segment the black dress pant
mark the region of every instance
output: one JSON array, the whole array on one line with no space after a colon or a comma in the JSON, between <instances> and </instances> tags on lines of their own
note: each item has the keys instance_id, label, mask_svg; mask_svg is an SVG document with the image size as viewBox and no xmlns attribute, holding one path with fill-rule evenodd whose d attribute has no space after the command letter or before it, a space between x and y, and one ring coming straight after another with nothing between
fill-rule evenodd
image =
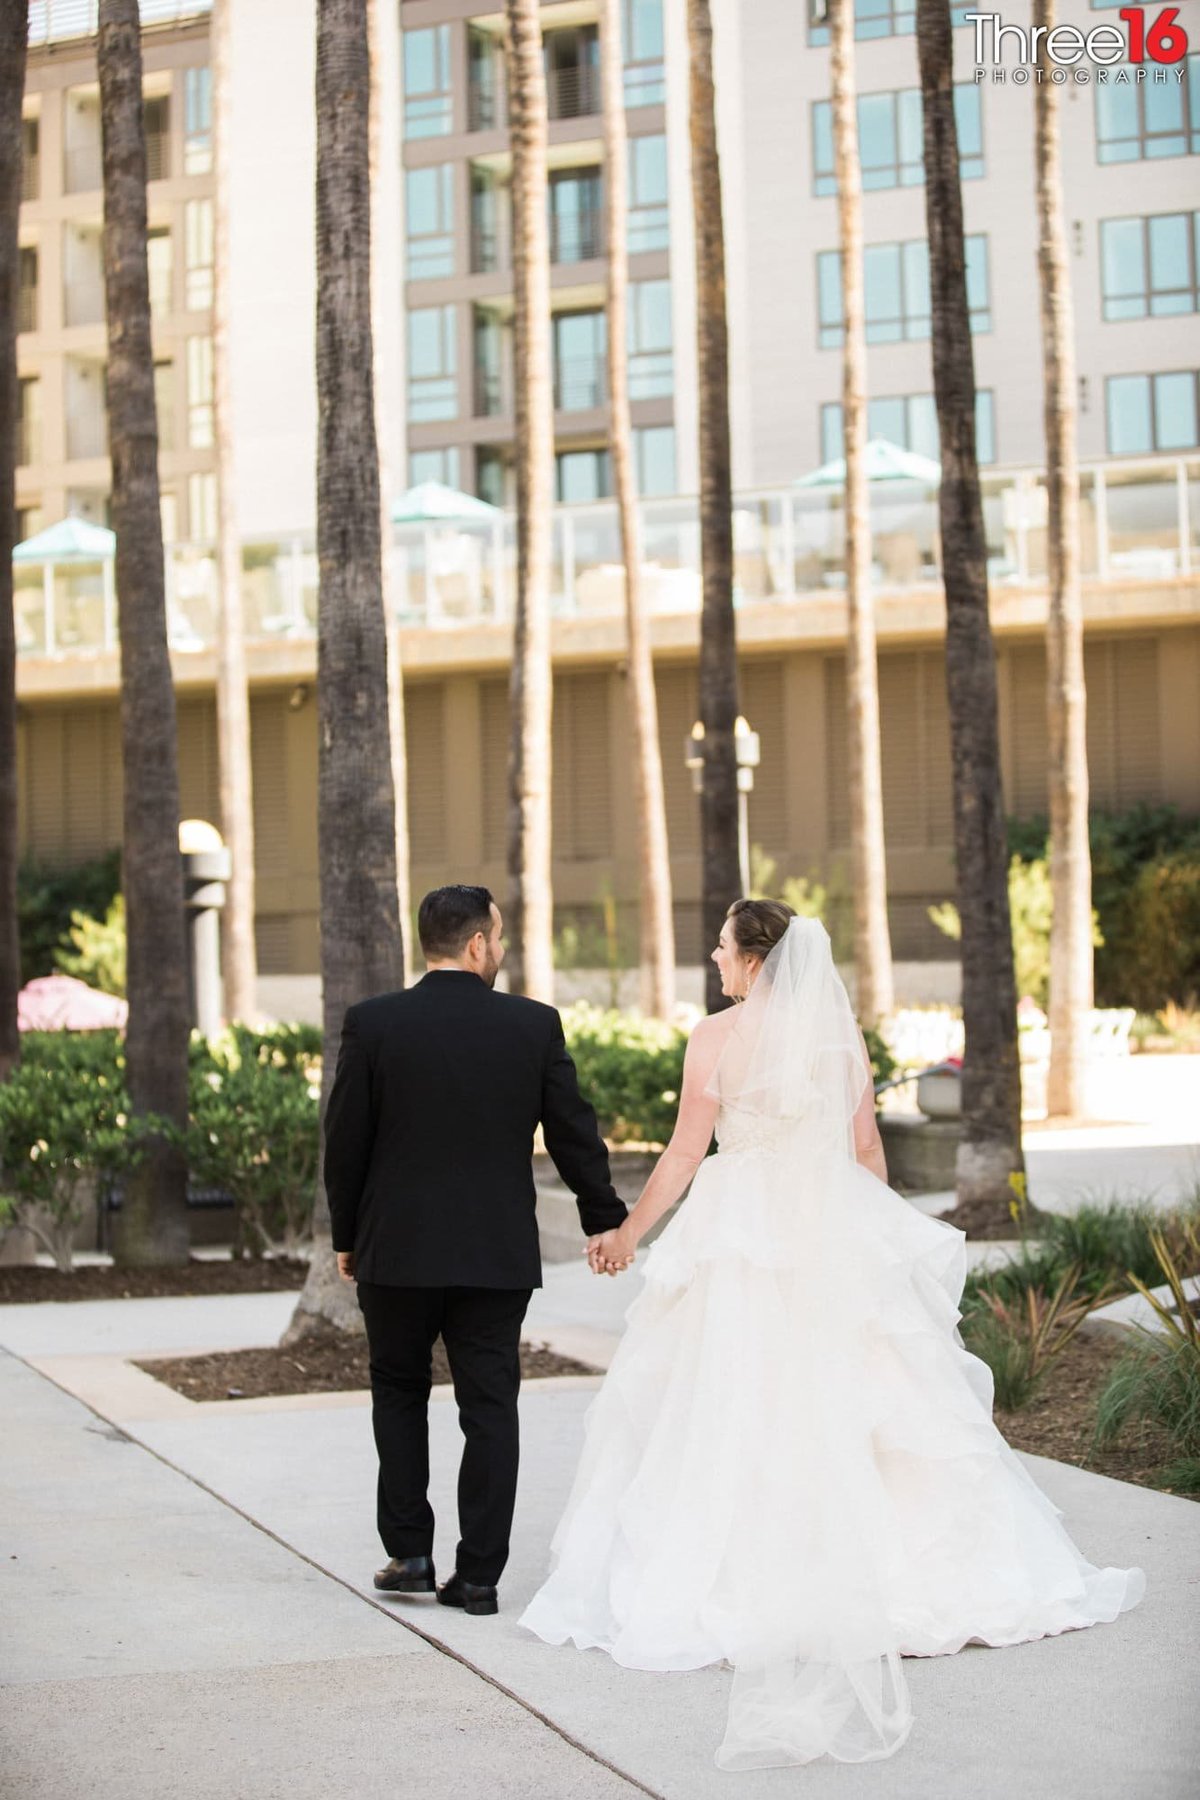
<instances>
[{"instance_id":1,"label":"black dress pant","mask_svg":"<svg viewBox=\"0 0 1200 1800\"><path fill-rule=\"evenodd\" d=\"M466 1581L495 1586L507 1561L517 1482L519 1447L518 1408L520 1331L532 1290L461 1287L427 1288L389 1286L359 1281L357 1290L368 1339L375 1439L379 1458L377 1513L379 1534L389 1557L432 1555L435 1518L429 1503L428 1401L431 1385L431 1350L440 1333L445 1344L465 1443L458 1480L459 1541L455 1568Z\"/></svg>"}]
</instances>

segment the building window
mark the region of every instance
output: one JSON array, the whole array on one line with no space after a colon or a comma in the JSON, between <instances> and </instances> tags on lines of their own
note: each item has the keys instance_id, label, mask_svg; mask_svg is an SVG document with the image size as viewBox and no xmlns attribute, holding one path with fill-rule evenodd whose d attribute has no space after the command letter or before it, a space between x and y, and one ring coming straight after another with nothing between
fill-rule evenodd
<instances>
[{"instance_id":1,"label":"building window","mask_svg":"<svg viewBox=\"0 0 1200 1800\"><path fill-rule=\"evenodd\" d=\"M1197 253L1200 243L1200 214L1180 213L1102 221L1101 226L1101 248L1103 315L1106 321L1190 313L1198 310Z\"/></svg>"},{"instance_id":2,"label":"building window","mask_svg":"<svg viewBox=\"0 0 1200 1800\"><path fill-rule=\"evenodd\" d=\"M169 361L155 361L153 371L156 415L159 451L170 452L175 448L174 415L174 365Z\"/></svg>"},{"instance_id":3,"label":"building window","mask_svg":"<svg viewBox=\"0 0 1200 1800\"><path fill-rule=\"evenodd\" d=\"M187 68L184 72L184 112L185 118L184 175L197 175L209 173L212 168L212 90L211 69L207 66Z\"/></svg>"},{"instance_id":4,"label":"building window","mask_svg":"<svg viewBox=\"0 0 1200 1800\"><path fill-rule=\"evenodd\" d=\"M638 491L643 497L670 496L676 493L675 433L672 425L635 428L634 435Z\"/></svg>"},{"instance_id":5,"label":"building window","mask_svg":"<svg viewBox=\"0 0 1200 1800\"><path fill-rule=\"evenodd\" d=\"M41 455L41 403L40 382L37 377L24 377L18 381L18 403L16 460L18 467L30 466L39 462Z\"/></svg>"},{"instance_id":6,"label":"building window","mask_svg":"<svg viewBox=\"0 0 1200 1800\"><path fill-rule=\"evenodd\" d=\"M40 120L36 117L23 117L21 124L21 149L22 161L20 198L22 202L37 200L40 192Z\"/></svg>"},{"instance_id":7,"label":"building window","mask_svg":"<svg viewBox=\"0 0 1200 1800\"><path fill-rule=\"evenodd\" d=\"M408 314L408 401L410 422L417 423L455 418L458 411L456 368L456 312L452 305L411 310Z\"/></svg>"},{"instance_id":8,"label":"building window","mask_svg":"<svg viewBox=\"0 0 1200 1800\"><path fill-rule=\"evenodd\" d=\"M1147 82L1140 85L1096 85L1096 124L1097 161L1102 164L1145 159L1167 158L1200 152L1200 55L1188 56L1183 80L1174 80L1169 70L1166 83Z\"/></svg>"},{"instance_id":9,"label":"building window","mask_svg":"<svg viewBox=\"0 0 1200 1800\"><path fill-rule=\"evenodd\" d=\"M543 39L543 54L547 93L548 117L552 121L590 116L601 112L598 27L592 23L545 32Z\"/></svg>"},{"instance_id":10,"label":"building window","mask_svg":"<svg viewBox=\"0 0 1200 1800\"><path fill-rule=\"evenodd\" d=\"M407 139L416 139L450 134L453 128L453 99L449 24L405 31L403 36L404 90L404 131Z\"/></svg>"},{"instance_id":11,"label":"building window","mask_svg":"<svg viewBox=\"0 0 1200 1800\"><path fill-rule=\"evenodd\" d=\"M629 396L631 400L642 400L671 394L673 390L673 339L670 282L663 279L631 283L629 315Z\"/></svg>"},{"instance_id":12,"label":"building window","mask_svg":"<svg viewBox=\"0 0 1200 1800\"><path fill-rule=\"evenodd\" d=\"M599 169L580 170L552 171L549 176L548 197L550 259L553 264L568 264L594 259L604 255L601 192L601 177Z\"/></svg>"},{"instance_id":13,"label":"building window","mask_svg":"<svg viewBox=\"0 0 1200 1800\"><path fill-rule=\"evenodd\" d=\"M861 40L909 34L915 32L916 0L854 0L855 38ZM810 17L809 42L814 45L828 44L830 40L828 20L829 0L808 0ZM956 25L963 23L965 14L973 8L973 0L954 0L950 8L952 23Z\"/></svg>"},{"instance_id":14,"label":"building window","mask_svg":"<svg viewBox=\"0 0 1200 1800\"><path fill-rule=\"evenodd\" d=\"M480 447L476 452L476 476L475 491L478 498L498 507L503 507L505 503L506 469L502 452L491 447Z\"/></svg>"},{"instance_id":15,"label":"building window","mask_svg":"<svg viewBox=\"0 0 1200 1800\"><path fill-rule=\"evenodd\" d=\"M603 310L556 314L553 319L554 371L554 406L558 411L582 411L604 406L606 397L606 316Z\"/></svg>"},{"instance_id":16,"label":"building window","mask_svg":"<svg viewBox=\"0 0 1200 1800\"><path fill-rule=\"evenodd\" d=\"M630 255L666 249L669 243L669 220L667 143L665 135L634 137L629 140L629 175L627 248Z\"/></svg>"},{"instance_id":17,"label":"building window","mask_svg":"<svg viewBox=\"0 0 1200 1800\"><path fill-rule=\"evenodd\" d=\"M192 542L214 542L218 533L217 479L213 471L191 473L188 478L188 536Z\"/></svg>"},{"instance_id":18,"label":"building window","mask_svg":"<svg viewBox=\"0 0 1200 1800\"><path fill-rule=\"evenodd\" d=\"M194 336L187 339L186 352L188 419L188 446L194 449L212 448L214 439L213 398L213 343L210 336Z\"/></svg>"},{"instance_id":19,"label":"building window","mask_svg":"<svg viewBox=\"0 0 1200 1800\"><path fill-rule=\"evenodd\" d=\"M662 0L622 0L622 44L624 60L624 91L626 107L662 104L665 100L664 44Z\"/></svg>"},{"instance_id":20,"label":"building window","mask_svg":"<svg viewBox=\"0 0 1200 1800\"><path fill-rule=\"evenodd\" d=\"M863 189L872 190L924 184L922 105L919 87L859 96L857 103L859 150ZM980 92L974 85L957 83L953 92L959 144L960 170L963 179L982 178L984 170ZM812 104L814 191L818 196L837 193L831 102L823 100Z\"/></svg>"},{"instance_id":21,"label":"building window","mask_svg":"<svg viewBox=\"0 0 1200 1800\"><path fill-rule=\"evenodd\" d=\"M38 330L38 251L36 247L24 246L19 251L18 291L17 304L17 333L32 332Z\"/></svg>"},{"instance_id":22,"label":"building window","mask_svg":"<svg viewBox=\"0 0 1200 1800\"><path fill-rule=\"evenodd\" d=\"M866 336L868 344L929 338L931 325L928 246L925 238L898 243L867 246L864 252L864 285ZM817 263L820 348L840 346L843 335L840 259L838 251L819 252ZM991 330L988 290L987 241L985 235L971 235L965 239L967 295L972 332Z\"/></svg>"},{"instance_id":23,"label":"building window","mask_svg":"<svg viewBox=\"0 0 1200 1800\"><path fill-rule=\"evenodd\" d=\"M426 482L436 482L453 489L460 488L460 453L457 445L430 449L410 450L408 457L408 476L410 486L416 486Z\"/></svg>"},{"instance_id":24,"label":"building window","mask_svg":"<svg viewBox=\"0 0 1200 1800\"><path fill-rule=\"evenodd\" d=\"M1109 454L1127 456L1192 449L1198 445L1198 372L1193 370L1109 377L1106 387Z\"/></svg>"},{"instance_id":25,"label":"building window","mask_svg":"<svg viewBox=\"0 0 1200 1800\"><path fill-rule=\"evenodd\" d=\"M555 459L555 499L561 504L585 504L610 497L612 493L611 463L608 450L604 448L589 448L557 452Z\"/></svg>"},{"instance_id":26,"label":"building window","mask_svg":"<svg viewBox=\"0 0 1200 1800\"><path fill-rule=\"evenodd\" d=\"M144 99L143 106L147 175L147 181L166 179L170 174L170 103L167 95Z\"/></svg>"},{"instance_id":27,"label":"building window","mask_svg":"<svg viewBox=\"0 0 1200 1800\"><path fill-rule=\"evenodd\" d=\"M213 304L214 230L213 207L211 198L185 201L184 212L185 277L185 309L191 311L206 310Z\"/></svg>"},{"instance_id":28,"label":"building window","mask_svg":"<svg viewBox=\"0 0 1200 1800\"><path fill-rule=\"evenodd\" d=\"M164 314L172 311L172 247L170 230L165 227L156 227L147 232L147 255L150 303L153 314Z\"/></svg>"},{"instance_id":29,"label":"building window","mask_svg":"<svg viewBox=\"0 0 1200 1800\"><path fill-rule=\"evenodd\" d=\"M936 461L940 458L939 435L935 401L932 394L872 398L868 403L867 432L869 438L880 438ZM980 465L990 465L996 461L993 393L989 390L977 390L975 413L977 459ZM821 409L822 462L839 460L844 456L843 411L840 401L823 405Z\"/></svg>"},{"instance_id":30,"label":"building window","mask_svg":"<svg viewBox=\"0 0 1200 1800\"><path fill-rule=\"evenodd\" d=\"M455 273L453 167L449 163L435 166L407 169L405 177L407 258L407 273L410 280L450 277Z\"/></svg>"}]
</instances>

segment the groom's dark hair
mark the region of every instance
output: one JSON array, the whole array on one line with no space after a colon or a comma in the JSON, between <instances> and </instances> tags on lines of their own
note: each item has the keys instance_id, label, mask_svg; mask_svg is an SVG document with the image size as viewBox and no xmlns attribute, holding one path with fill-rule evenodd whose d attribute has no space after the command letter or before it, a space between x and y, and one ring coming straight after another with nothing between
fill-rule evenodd
<instances>
[{"instance_id":1,"label":"groom's dark hair","mask_svg":"<svg viewBox=\"0 0 1200 1800\"><path fill-rule=\"evenodd\" d=\"M418 914L418 932L422 951L427 961L457 958L477 931L491 934L493 897L486 887L461 884L454 884L431 890L421 901Z\"/></svg>"}]
</instances>

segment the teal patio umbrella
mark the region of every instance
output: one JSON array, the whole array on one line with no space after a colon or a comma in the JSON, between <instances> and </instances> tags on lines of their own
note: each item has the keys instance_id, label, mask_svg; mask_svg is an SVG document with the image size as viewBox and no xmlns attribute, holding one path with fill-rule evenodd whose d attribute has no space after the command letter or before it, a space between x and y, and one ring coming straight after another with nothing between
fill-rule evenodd
<instances>
[{"instance_id":1,"label":"teal patio umbrella","mask_svg":"<svg viewBox=\"0 0 1200 1800\"><path fill-rule=\"evenodd\" d=\"M40 566L42 570L44 650L50 654L55 648L55 571L58 566L99 565L101 570L104 645L111 648L115 640L115 598L113 580L116 541L115 532L72 514L26 539L14 548L12 558L16 566Z\"/></svg>"},{"instance_id":2,"label":"teal patio umbrella","mask_svg":"<svg viewBox=\"0 0 1200 1800\"><path fill-rule=\"evenodd\" d=\"M902 448L883 438L872 438L865 445L866 476L869 482L913 482L928 486L939 485L941 470L938 462L919 453ZM845 457L827 462L793 484L800 489L844 488L846 477Z\"/></svg>"},{"instance_id":3,"label":"teal patio umbrella","mask_svg":"<svg viewBox=\"0 0 1200 1800\"><path fill-rule=\"evenodd\" d=\"M501 509L470 495L435 481L425 481L409 489L393 503L389 517L394 524L492 524L502 517Z\"/></svg>"}]
</instances>

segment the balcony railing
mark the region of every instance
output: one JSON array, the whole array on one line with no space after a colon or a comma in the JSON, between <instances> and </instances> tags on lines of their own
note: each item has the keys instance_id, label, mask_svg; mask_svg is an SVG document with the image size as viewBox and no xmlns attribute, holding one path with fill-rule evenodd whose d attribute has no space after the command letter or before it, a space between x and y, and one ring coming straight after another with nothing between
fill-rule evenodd
<instances>
[{"instance_id":1,"label":"balcony railing","mask_svg":"<svg viewBox=\"0 0 1200 1800\"><path fill-rule=\"evenodd\" d=\"M70 327L102 324L105 319L105 284L101 274L75 279L64 284L64 323Z\"/></svg>"},{"instance_id":2,"label":"balcony railing","mask_svg":"<svg viewBox=\"0 0 1200 1800\"><path fill-rule=\"evenodd\" d=\"M103 414L86 413L78 415L68 415L66 423L67 457L71 460L86 460L105 456L108 452L107 423Z\"/></svg>"},{"instance_id":3,"label":"balcony railing","mask_svg":"<svg viewBox=\"0 0 1200 1800\"><path fill-rule=\"evenodd\" d=\"M16 428L16 466L25 467L35 465L40 459L40 433L36 419L18 417Z\"/></svg>"},{"instance_id":4,"label":"balcony railing","mask_svg":"<svg viewBox=\"0 0 1200 1800\"><path fill-rule=\"evenodd\" d=\"M69 193L81 193L99 190L102 186L102 148L98 137L96 141L67 147L64 153L64 170L65 190Z\"/></svg>"},{"instance_id":5,"label":"balcony railing","mask_svg":"<svg viewBox=\"0 0 1200 1800\"><path fill-rule=\"evenodd\" d=\"M22 161L20 198L22 202L36 201L40 193L40 155L35 151L33 154L25 154Z\"/></svg>"},{"instance_id":6,"label":"balcony railing","mask_svg":"<svg viewBox=\"0 0 1200 1800\"><path fill-rule=\"evenodd\" d=\"M473 413L476 418L502 416L511 409L510 382L504 371L476 365L473 374Z\"/></svg>"},{"instance_id":7,"label":"balcony railing","mask_svg":"<svg viewBox=\"0 0 1200 1800\"><path fill-rule=\"evenodd\" d=\"M28 43L33 46L66 39L97 35L99 0L33 0L30 5ZM212 0L139 0L140 21L143 28L171 25L211 12Z\"/></svg>"},{"instance_id":8,"label":"balcony railing","mask_svg":"<svg viewBox=\"0 0 1200 1800\"><path fill-rule=\"evenodd\" d=\"M508 268L510 264L511 248L508 231L493 222L473 221L471 231L471 273L475 274L499 272Z\"/></svg>"},{"instance_id":9,"label":"balcony railing","mask_svg":"<svg viewBox=\"0 0 1200 1800\"><path fill-rule=\"evenodd\" d=\"M38 327L38 288L34 286L21 286L18 291L17 306L17 333L24 333L36 331Z\"/></svg>"},{"instance_id":10,"label":"balcony railing","mask_svg":"<svg viewBox=\"0 0 1200 1800\"><path fill-rule=\"evenodd\" d=\"M604 213L601 206L584 206L572 213L550 216L550 256L552 264L569 264L598 258L603 255Z\"/></svg>"},{"instance_id":11,"label":"balcony railing","mask_svg":"<svg viewBox=\"0 0 1200 1800\"><path fill-rule=\"evenodd\" d=\"M546 75L548 114L550 120L557 121L598 114L601 110L600 78L598 69L586 63L573 66L548 69Z\"/></svg>"},{"instance_id":12,"label":"balcony railing","mask_svg":"<svg viewBox=\"0 0 1200 1800\"><path fill-rule=\"evenodd\" d=\"M556 411L570 412L590 410L604 406L606 402L606 360L603 356L562 357L556 361L554 375L554 406Z\"/></svg>"},{"instance_id":13,"label":"balcony railing","mask_svg":"<svg viewBox=\"0 0 1200 1800\"><path fill-rule=\"evenodd\" d=\"M1191 577L1200 584L1200 455L1098 465L1082 470L1081 546L1084 580L1120 591ZM479 526L434 525L395 527L390 554L399 619L408 626L439 629L507 620L515 590L515 520L507 513ZM734 599L739 606L829 600L844 588L844 516L838 491L778 489L735 495ZM554 509L552 587L557 616L620 617L624 604L619 525L615 505L608 502ZM985 472L982 482L992 601L1047 587L1044 477L1037 470ZM243 545L243 588L247 638L253 642L316 637L316 562L311 538L298 534L285 540ZM936 493L908 484L885 484L871 492L872 580L877 595L941 590ZM697 613L701 598L699 509L694 497L644 500L640 505L644 588L655 613ZM43 567L15 565L17 646L26 654L81 654L113 647L101 630L101 609L69 600L70 570L59 568L52 582ZM214 645L216 577L212 546L174 545L167 555L169 636L176 651L204 651Z\"/></svg>"},{"instance_id":14,"label":"balcony railing","mask_svg":"<svg viewBox=\"0 0 1200 1800\"><path fill-rule=\"evenodd\" d=\"M502 128L506 122L505 94L502 82L496 77L481 78L469 78L467 94L467 118L468 130L473 132Z\"/></svg>"}]
</instances>

